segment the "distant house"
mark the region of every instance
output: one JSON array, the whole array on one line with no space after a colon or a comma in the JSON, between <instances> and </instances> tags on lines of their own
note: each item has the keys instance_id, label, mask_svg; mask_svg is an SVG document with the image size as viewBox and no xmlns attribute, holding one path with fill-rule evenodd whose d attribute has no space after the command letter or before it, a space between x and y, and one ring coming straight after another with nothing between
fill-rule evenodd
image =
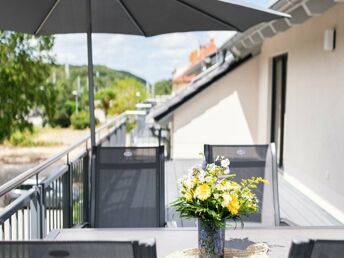
<instances>
[{"instance_id":1,"label":"distant house","mask_svg":"<svg viewBox=\"0 0 344 258\"><path fill-rule=\"evenodd\" d=\"M210 39L208 43L201 45L195 50L190 53L188 59L188 64L184 67L178 68L173 72L172 85L172 92L175 93L179 91L189 85L196 76L201 73L205 68L211 64L216 56L217 48L214 39Z\"/></svg>"},{"instance_id":2,"label":"distant house","mask_svg":"<svg viewBox=\"0 0 344 258\"><path fill-rule=\"evenodd\" d=\"M277 148L278 163L284 177L344 223L344 171L342 162L344 152L344 3L328 0L289 1L280 0L271 8L292 14L291 20L281 20L257 26L241 34L237 34L222 46L222 50L230 51L235 58L215 65L202 74L199 78L164 104L157 107L153 113L154 118L163 126L170 128L171 138L172 158L195 158L203 148L203 144L263 144L275 141Z\"/></svg>"}]
</instances>

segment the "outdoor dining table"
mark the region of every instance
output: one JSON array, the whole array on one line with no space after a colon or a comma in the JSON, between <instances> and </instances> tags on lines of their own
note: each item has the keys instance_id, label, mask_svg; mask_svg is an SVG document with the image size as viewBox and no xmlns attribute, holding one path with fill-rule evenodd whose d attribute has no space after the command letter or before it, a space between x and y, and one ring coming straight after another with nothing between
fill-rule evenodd
<instances>
[{"instance_id":1,"label":"outdoor dining table","mask_svg":"<svg viewBox=\"0 0 344 258\"><path fill-rule=\"evenodd\" d=\"M54 230L46 237L50 240L85 240L94 241L119 240L123 241L128 240L145 240L153 238L156 240L158 258L166 257L170 254L180 250L188 249L197 247L197 228L139 228L117 229L103 229L87 228L85 229L76 228L72 229L66 229ZM266 243L269 247L268 257L275 258L279 258L288 257L289 248L293 239L303 239L307 238L320 239L344 239L344 227L279 227L277 228L264 228L228 229L226 231L226 241L233 239L246 239L258 243Z\"/></svg>"}]
</instances>

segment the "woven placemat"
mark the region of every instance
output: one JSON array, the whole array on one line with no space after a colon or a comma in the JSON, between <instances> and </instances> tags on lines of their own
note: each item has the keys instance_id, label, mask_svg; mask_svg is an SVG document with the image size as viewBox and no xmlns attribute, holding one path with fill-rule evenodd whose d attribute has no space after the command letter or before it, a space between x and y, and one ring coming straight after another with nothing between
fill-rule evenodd
<instances>
[{"instance_id":1,"label":"woven placemat","mask_svg":"<svg viewBox=\"0 0 344 258\"><path fill-rule=\"evenodd\" d=\"M269 249L268 245L264 243L256 243L249 246L248 246L246 250L242 250L231 248L225 248L225 258L268 258L267 254ZM199 258L199 253L198 248L194 248L192 249L188 249L175 252L167 256L166 258Z\"/></svg>"}]
</instances>

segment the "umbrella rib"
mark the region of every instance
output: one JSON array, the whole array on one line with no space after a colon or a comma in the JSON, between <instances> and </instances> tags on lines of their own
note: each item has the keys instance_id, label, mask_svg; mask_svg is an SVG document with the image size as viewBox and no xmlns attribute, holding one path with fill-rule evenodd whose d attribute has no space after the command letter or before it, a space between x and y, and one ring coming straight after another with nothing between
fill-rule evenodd
<instances>
[{"instance_id":1,"label":"umbrella rib","mask_svg":"<svg viewBox=\"0 0 344 258\"><path fill-rule=\"evenodd\" d=\"M198 12L220 23L226 26L226 27L230 26L232 30L234 28L236 30L240 32L242 32L242 30L241 30L236 26L215 16L193 5L183 0L174 0L177 2Z\"/></svg>"},{"instance_id":2,"label":"umbrella rib","mask_svg":"<svg viewBox=\"0 0 344 258\"><path fill-rule=\"evenodd\" d=\"M137 20L132 14L128 7L126 5L122 0L117 0L117 1L120 5L133 24L134 24L136 28L142 35L146 37L147 35L142 27Z\"/></svg>"},{"instance_id":3,"label":"umbrella rib","mask_svg":"<svg viewBox=\"0 0 344 258\"><path fill-rule=\"evenodd\" d=\"M60 0L56 0L52 7L50 8L48 13L47 13L42 21L36 30L35 29L34 35L38 35L42 29L45 24L48 20L53 12L60 2Z\"/></svg>"}]
</instances>

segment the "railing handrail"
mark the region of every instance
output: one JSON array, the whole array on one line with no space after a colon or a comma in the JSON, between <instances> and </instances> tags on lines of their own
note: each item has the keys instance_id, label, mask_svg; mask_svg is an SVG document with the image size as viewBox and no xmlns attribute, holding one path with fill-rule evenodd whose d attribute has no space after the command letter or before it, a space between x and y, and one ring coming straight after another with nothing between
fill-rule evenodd
<instances>
[{"instance_id":1,"label":"railing handrail","mask_svg":"<svg viewBox=\"0 0 344 258\"><path fill-rule=\"evenodd\" d=\"M24 194L23 194L3 209L0 214L0 223L3 223L9 218L19 209L20 209L25 206L25 202L33 198L31 197L37 193L37 189L36 188L32 188L27 192Z\"/></svg>"},{"instance_id":2,"label":"railing handrail","mask_svg":"<svg viewBox=\"0 0 344 258\"><path fill-rule=\"evenodd\" d=\"M66 156L74 150L81 145L86 143L90 139L90 135L83 138L76 143L71 145L57 154L40 163L36 166L25 171L16 177L12 179L4 184L0 186L0 197L15 188L19 186L28 179L38 174L62 158ZM100 132L104 129L114 124L114 126L119 126L125 122L125 119L128 114L133 115L137 113L131 111L129 112L127 111L115 117L105 124L96 130L96 134ZM141 115L138 112L137 115ZM117 124L118 121L121 124Z\"/></svg>"}]
</instances>

